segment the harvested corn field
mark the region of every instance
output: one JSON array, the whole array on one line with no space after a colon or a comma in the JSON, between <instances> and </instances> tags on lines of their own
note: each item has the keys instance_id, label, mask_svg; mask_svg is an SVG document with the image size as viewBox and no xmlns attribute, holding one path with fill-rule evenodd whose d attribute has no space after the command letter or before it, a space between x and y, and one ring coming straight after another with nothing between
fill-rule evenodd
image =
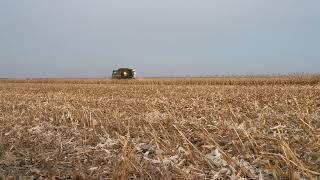
<instances>
[{"instance_id":1,"label":"harvested corn field","mask_svg":"<svg viewBox=\"0 0 320 180\"><path fill-rule=\"evenodd\" d=\"M145 79L128 81L124 80L15 80L0 80L0 176L24 176L37 178L124 179L250 179L281 179L320 178L320 76L286 76L285 77L205 78L189 78Z\"/></svg>"}]
</instances>

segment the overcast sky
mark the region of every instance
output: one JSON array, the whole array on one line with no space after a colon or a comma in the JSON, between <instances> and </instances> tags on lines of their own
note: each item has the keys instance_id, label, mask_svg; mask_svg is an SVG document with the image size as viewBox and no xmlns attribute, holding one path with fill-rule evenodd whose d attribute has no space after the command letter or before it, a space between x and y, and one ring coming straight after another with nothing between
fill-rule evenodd
<instances>
[{"instance_id":1,"label":"overcast sky","mask_svg":"<svg viewBox=\"0 0 320 180\"><path fill-rule=\"evenodd\" d=\"M320 0L314 0L162 0L156 1L146 0L0 0L0 77L92 77L110 76L112 69L119 67L135 67L139 76L210 75L286 73L301 72L320 72Z\"/></svg>"}]
</instances>

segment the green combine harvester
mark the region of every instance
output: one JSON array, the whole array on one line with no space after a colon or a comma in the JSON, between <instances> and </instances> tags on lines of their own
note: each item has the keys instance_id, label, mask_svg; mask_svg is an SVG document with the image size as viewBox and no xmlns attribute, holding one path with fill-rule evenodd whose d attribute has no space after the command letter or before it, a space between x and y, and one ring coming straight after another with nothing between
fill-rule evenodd
<instances>
[{"instance_id":1,"label":"green combine harvester","mask_svg":"<svg viewBox=\"0 0 320 180\"><path fill-rule=\"evenodd\" d=\"M127 68L120 68L116 70L113 70L112 75L112 79L135 79L136 75L135 69Z\"/></svg>"}]
</instances>

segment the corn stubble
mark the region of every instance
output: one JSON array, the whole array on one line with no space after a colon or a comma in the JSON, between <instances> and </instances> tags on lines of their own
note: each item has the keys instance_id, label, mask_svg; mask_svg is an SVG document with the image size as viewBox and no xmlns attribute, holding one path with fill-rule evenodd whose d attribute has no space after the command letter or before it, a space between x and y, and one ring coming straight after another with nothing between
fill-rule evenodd
<instances>
[{"instance_id":1,"label":"corn stubble","mask_svg":"<svg viewBox=\"0 0 320 180\"><path fill-rule=\"evenodd\" d=\"M129 81L95 80L58 80L0 81L0 175L7 176L19 175L40 178L48 178L147 179L289 179L320 179L320 76L286 76L286 77L214 78L206 78L146 79Z\"/></svg>"}]
</instances>

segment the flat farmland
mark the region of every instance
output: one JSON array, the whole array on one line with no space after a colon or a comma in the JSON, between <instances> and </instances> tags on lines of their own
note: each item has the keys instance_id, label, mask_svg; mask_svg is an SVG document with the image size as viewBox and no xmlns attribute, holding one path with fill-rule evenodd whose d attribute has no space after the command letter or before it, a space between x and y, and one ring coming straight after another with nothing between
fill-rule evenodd
<instances>
[{"instance_id":1,"label":"flat farmland","mask_svg":"<svg viewBox=\"0 0 320 180\"><path fill-rule=\"evenodd\" d=\"M87 179L247 179L301 179L320 179L320 76L304 76L240 77L206 78L163 78L127 80L82 79L48 80L0 80L0 176L24 176L36 178Z\"/></svg>"}]
</instances>

